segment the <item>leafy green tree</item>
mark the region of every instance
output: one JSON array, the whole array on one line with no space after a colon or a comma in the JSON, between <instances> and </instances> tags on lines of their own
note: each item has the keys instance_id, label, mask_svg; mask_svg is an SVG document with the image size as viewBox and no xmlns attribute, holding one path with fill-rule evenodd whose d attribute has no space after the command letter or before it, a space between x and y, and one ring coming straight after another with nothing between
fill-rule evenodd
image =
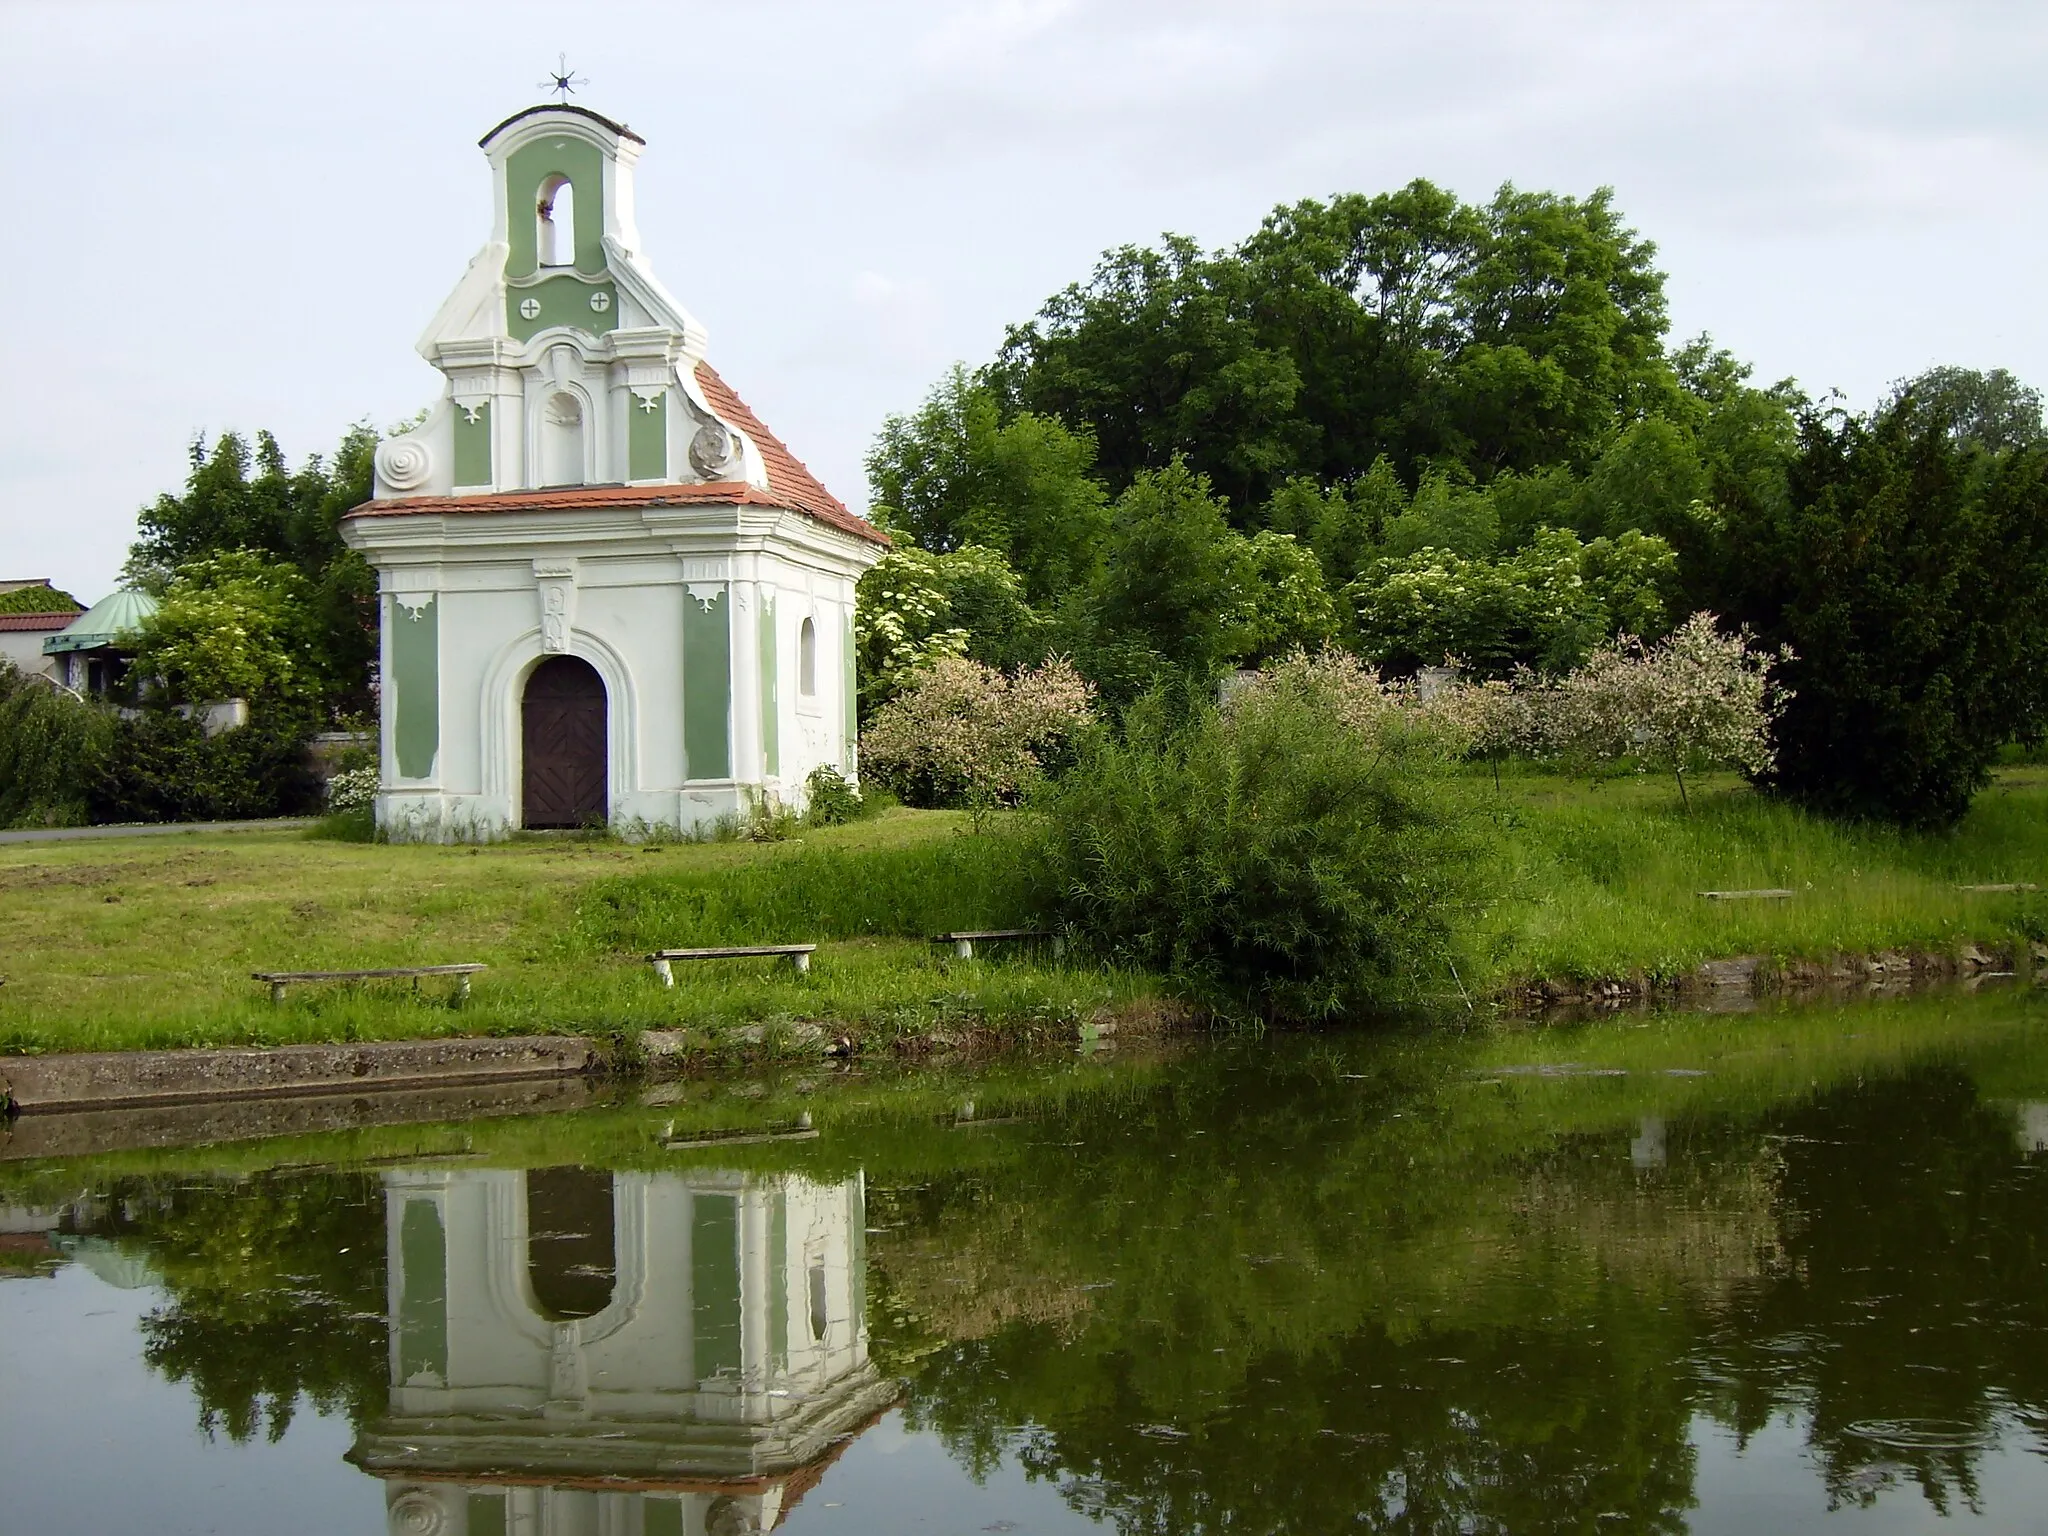
<instances>
[{"instance_id":1,"label":"leafy green tree","mask_svg":"<svg viewBox=\"0 0 2048 1536\"><path fill-rule=\"evenodd\" d=\"M1385 556L1342 594L1355 612L1355 634L1364 653L1396 673L1454 661L1480 678L1506 679L1520 666L1558 674L1582 662L1598 642L1622 628L1654 640L1670 626L1663 586L1675 577L1676 559L1664 541L1638 533L1584 545L1567 529L1542 529L1527 546L1507 556L1470 558L1434 545L1405 556Z\"/></svg>"},{"instance_id":2,"label":"leafy green tree","mask_svg":"<svg viewBox=\"0 0 2048 1536\"><path fill-rule=\"evenodd\" d=\"M1048 622L1024 600L1022 580L997 551L968 544L943 554L911 546L898 546L864 574L857 588L855 628L862 708L870 712L900 690L911 675L944 657L964 657L1004 672L1044 659Z\"/></svg>"},{"instance_id":3,"label":"leafy green tree","mask_svg":"<svg viewBox=\"0 0 2048 1536\"><path fill-rule=\"evenodd\" d=\"M1908 396L1869 418L1814 411L1806 414L1785 505L1731 508L1728 544L1741 555L1724 572L1724 616L1750 626L1768 647L1789 646L1795 657L1779 673L1795 696L1776 724L1776 764L1767 784L1825 812L1875 817L1912 826L1946 826L1961 818L2004 742L2039 737L2048 725L2048 448L1996 452L1956 440L1953 415Z\"/></svg>"},{"instance_id":4,"label":"leafy green tree","mask_svg":"<svg viewBox=\"0 0 2048 1536\"><path fill-rule=\"evenodd\" d=\"M1238 537L1236 585L1238 593L1232 661L1250 667L1295 651L1317 651L1334 639L1338 628L1338 611L1313 552L1290 535L1264 529L1247 539Z\"/></svg>"},{"instance_id":5,"label":"leafy green tree","mask_svg":"<svg viewBox=\"0 0 2048 1536\"><path fill-rule=\"evenodd\" d=\"M133 673L146 693L173 704L242 697L268 711L303 712L327 690L317 624L309 603L308 584L295 568L246 549L186 561L175 569L156 612L146 621L137 645Z\"/></svg>"},{"instance_id":6,"label":"leafy green tree","mask_svg":"<svg viewBox=\"0 0 2048 1536\"><path fill-rule=\"evenodd\" d=\"M1040 604L1088 579L1107 528L1107 495L1093 473L1095 449L1087 434L1071 431L1057 419L1022 411L1003 421L998 394L956 366L912 417L889 416L866 460L876 520L883 526L904 531L922 548L943 554L973 545L998 552L1022 576L1025 600Z\"/></svg>"},{"instance_id":7,"label":"leafy green tree","mask_svg":"<svg viewBox=\"0 0 2048 1536\"><path fill-rule=\"evenodd\" d=\"M180 565L245 550L296 569L305 583L303 602L312 618L320 705L334 714L360 713L371 707L370 682L377 651L376 583L369 565L342 543L339 530L343 514L370 497L376 432L361 424L346 433L332 456L314 455L294 472L271 434L259 432L253 445L237 433L225 433L210 449L198 439L190 447L190 468L183 493L165 493L141 512L125 575L154 592L166 589Z\"/></svg>"},{"instance_id":8,"label":"leafy green tree","mask_svg":"<svg viewBox=\"0 0 2048 1536\"><path fill-rule=\"evenodd\" d=\"M1376 198L1354 195L1278 208L1242 246L1208 254L1183 237L1166 236L1156 250L1128 247L1106 254L1089 281L1057 294L1030 323L1011 329L990 378L1014 404L1093 431L1112 490L1180 456L1215 484L1247 521L1291 477L1305 475L1325 485L1359 477L1384 453L1408 484L1432 467L1462 470L1480 485L1507 469L1529 472L1557 462L1589 462L1626 422L1675 407L1681 390L1664 355L1665 301L1652 246L1627 227L1604 189L1583 200L1504 187L1484 206L1471 206L1424 181Z\"/></svg>"},{"instance_id":9,"label":"leafy green tree","mask_svg":"<svg viewBox=\"0 0 2048 1536\"><path fill-rule=\"evenodd\" d=\"M115 728L114 713L96 702L80 700L16 669L11 662L0 658L0 827L80 824L90 819L90 786L106 757Z\"/></svg>"},{"instance_id":10,"label":"leafy green tree","mask_svg":"<svg viewBox=\"0 0 2048 1536\"><path fill-rule=\"evenodd\" d=\"M1167 235L1158 250L1127 246L1104 254L1087 283L1071 285L1046 303L1036 318L1010 330L989 377L1012 404L1090 430L1099 446L1100 466L1112 490L1122 491L1144 471L1164 471L1178 456L1242 507L1258 503L1292 470L1306 467L1312 429L1297 412L1300 378L1288 351L1262 342L1250 313L1255 275L1228 254L1213 257L1183 236Z\"/></svg>"},{"instance_id":11,"label":"leafy green tree","mask_svg":"<svg viewBox=\"0 0 2048 1536\"><path fill-rule=\"evenodd\" d=\"M2043 399L2039 391L2025 385L2005 369L1982 371L1950 366L1936 367L1897 385L1890 400L1894 404L1910 397L1927 418L1941 423L1954 441L1996 452L2042 445L2048 436L2043 420Z\"/></svg>"},{"instance_id":12,"label":"leafy green tree","mask_svg":"<svg viewBox=\"0 0 2048 1536\"><path fill-rule=\"evenodd\" d=\"M1142 472L1117 501L1102 570L1069 623L1081 632L1074 658L1111 705L1125 704L1170 672L1206 685L1237 655L1242 637L1237 626L1243 609L1243 540L1229 528L1226 504L1214 494L1207 478L1176 457L1164 470Z\"/></svg>"},{"instance_id":13,"label":"leafy green tree","mask_svg":"<svg viewBox=\"0 0 2048 1536\"><path fill-rule=\"evenodd\" d=\"M1404 513L1385 522L1382 539L1383 554L1399 558L1424 550L1444 551L1471 559L1490 557L1499 543L1499 518L1488 495L1439 471L1425 475Z\"/></svg>"}]
</instances>

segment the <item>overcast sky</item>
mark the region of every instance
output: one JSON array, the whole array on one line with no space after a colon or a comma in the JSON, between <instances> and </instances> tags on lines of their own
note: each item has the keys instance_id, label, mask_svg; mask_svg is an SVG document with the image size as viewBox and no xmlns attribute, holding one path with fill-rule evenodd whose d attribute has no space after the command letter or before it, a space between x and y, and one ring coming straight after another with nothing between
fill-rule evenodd
<instances>
[{"instance_id":1,"label":"overcast sky","mask_svg":"<svg viewBox=\"0 0 2048 1536\"><path fill-rule=\"evenodd\" d=\"M1003 334L1111 246L1180 231L1213 246L1240 240L1275 203L1431 179L1478 200L1503 182L1579 194L1610 184L1626 217L1661 248L1676 336L1708 331L1760 371L1868 404L1888 382L1938 362L2009 369L2048 385L2042 249L2048 230L2048 5L1927 3L1287 3L1283 0L997 0L993 3L366 3L0 2L0 141L14 180L0 231L0 277L15 309L0 377L0 576L49 576L90 602L110 591L143 502L181 482L193 434L269 427L294 460L329 447L352 420L391 424L435 398L441 381L412 344L488 233L491 192L477 137L537 98L559 51L587 81L576 100L641 132L638 223L655 271L708 328L713 364L843 499L864 505L863 453L883 415L913 406L949 362L986 360Z\"/></svg>"}]
</instances>

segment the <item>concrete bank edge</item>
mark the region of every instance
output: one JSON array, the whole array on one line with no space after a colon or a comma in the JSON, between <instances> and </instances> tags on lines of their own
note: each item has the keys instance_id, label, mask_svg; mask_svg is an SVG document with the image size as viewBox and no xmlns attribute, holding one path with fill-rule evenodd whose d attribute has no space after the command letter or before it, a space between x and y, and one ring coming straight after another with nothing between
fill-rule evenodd
<instances>
[{"instance_id":1,"label":"concrete bank edge","mask_svg":"<svg viewBox=\"0 0 2048 1536\"><path fill-rule=\"evenodd\" d=\"M452 1038L266 1048L185 1049L56 1054L0 1058L0 1101L22 1114L89 1108L101 1109L357 1091L448 1086L596 1073L606 1068L605 1054L594 1041L574 1036Z\"/></svg>"}]
</instances>

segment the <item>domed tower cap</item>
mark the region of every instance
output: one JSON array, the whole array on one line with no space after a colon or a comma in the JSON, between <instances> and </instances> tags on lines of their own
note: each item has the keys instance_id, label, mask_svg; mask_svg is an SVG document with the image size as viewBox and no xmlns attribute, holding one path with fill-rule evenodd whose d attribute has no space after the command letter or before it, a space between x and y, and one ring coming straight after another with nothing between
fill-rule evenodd
<instances>
[{"instance_id":1,"label":"domed tower cap","mask_svg":"<svg viewBox=\"0 0 2048 1536\"><path fill-rule=\"evenodd\" d=\"M599 125L617 135L644 147L647 142L627 126L581 106L559 103L548 103L527 108L502 121L479 140L479 147L488 149L494 139L516 124L539 115L569 115L579 117Z\"/></svg>"}]
</instances>

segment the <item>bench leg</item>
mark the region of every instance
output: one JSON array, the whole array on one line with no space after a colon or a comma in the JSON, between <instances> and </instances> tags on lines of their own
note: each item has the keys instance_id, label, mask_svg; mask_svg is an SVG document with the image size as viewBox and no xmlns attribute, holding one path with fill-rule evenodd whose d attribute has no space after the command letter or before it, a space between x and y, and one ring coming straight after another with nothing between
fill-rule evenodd
<instances>
[{"instance_id":1,"label":"bench leg","mask_svg":"<svg viewBox=\"0 0 2048 1536\"><path fill-rule=\"evenodd\" d=\"M675 983L671 962L665 959L656 959L651 962L657 977L665 988L673 988Z\"/></svg>"},{"instance_id":2,"label":"bench leg","mask_svg":"<svg viewBox=\"0 0 2048 1536\"><path fill-rule=\"evenodd\" d=\"M1058 959L1064 956L1066 949L1066 941L1063 936L1055 935L1051 941L1051 951L1054 958Z\"/></svg>"},{"instance_id":3,"label":"bench leg","mask_svg":"<svg viewBox=\"0 0 2048 1536\"><path fill-rule=\"evenodd\" d=\"M954 942L954 952L957 959L968 960L973 959L973 940L959 939Z\"/></svg>"},{"instance_id":4,"label":"bench leg","mask_svg":"<svg viewBox=\"0 0 2048 1536\"><path fill-rule=\"evenodd\" d=\"M453 1001L456 1006L460 1006L469 1000L471 985L471 977L467 974L459 975L456 981L453 996Z\"/></svg>"},{"instance_id":5,"label":"bench leg","mask_svg":"<svg viewBox=\"0 0 2048 1536\"><path fill-rule=\"evenodd\" d=\"M286 984L282 982L274 982L269 985L272 1004L280 1004L285 1000Z\"/></svg>"},{"instance_id":6,"label":"bench leg","mask_svg":"<svg viewBox=\"0 0 2048 1536\"><path fill-rule=\"evenodd\" d=\"M810 968L811 955L807 953L799 953L789 956L795 971L800 974L807 974Z\"/></svg>"}]
</instances>

